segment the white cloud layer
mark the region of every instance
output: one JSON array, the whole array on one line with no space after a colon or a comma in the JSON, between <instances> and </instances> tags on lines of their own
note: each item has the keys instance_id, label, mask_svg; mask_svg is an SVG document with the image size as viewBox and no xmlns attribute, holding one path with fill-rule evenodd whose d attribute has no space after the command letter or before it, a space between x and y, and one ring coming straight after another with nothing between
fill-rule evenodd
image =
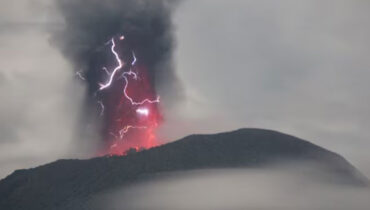
<instances>
[{"instance_id":1,"label":"white cloud layer","mask_svg":"<svg viewBox=\"0 0 370 210\"><path fill-rule=\"evenodd\" d=\"M369 197L370 193L367 188L356 188L348 186L335 185L311 179L313 174L306 174L293 172L286 168L283 170L260 169L216 170L203 170L191 172L179 173L173 173L168 176L140 183L120 190L116 190L96 197L96 203L92 206L102 209L106 208L114 210L118 210L123 208L127 210L135 209L148 210L219 210L230 209L234 210L245 209L278 210L346 210L350 209L357 210L367 210L370 204Z\"/></svg>"}]
</instances>

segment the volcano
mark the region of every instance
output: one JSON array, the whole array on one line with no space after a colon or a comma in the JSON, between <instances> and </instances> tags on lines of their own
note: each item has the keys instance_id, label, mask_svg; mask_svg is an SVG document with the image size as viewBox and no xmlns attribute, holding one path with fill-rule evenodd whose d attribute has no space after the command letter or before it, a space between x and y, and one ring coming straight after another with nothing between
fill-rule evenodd
<instances>
[{"instance_id":1,"label":"volcano","mask_svg":"<svg viewBox=\"0 0 370 210\"><path fill-rule=\"evenodd\" d=\"M85 160L61 160L45 165L30 169L17 170L6 178L0 181L0 209L12 210L17 209L39 210L44 209L93 209L89 204L96 194L139 182L153 176L157 176L175 171L179 173L190 170L232 168L261 168L272 167L277 164L294 162L303 164L307 162L314 163L328 177L328 181L354 186L366 186L369 182L360 172L341 156L304 140L275 131L259 129L240 129L235 131L209 135L192 135L171 143L139 152L132 152L125 156L108 156Z\"/></svg>"}]
</instances>

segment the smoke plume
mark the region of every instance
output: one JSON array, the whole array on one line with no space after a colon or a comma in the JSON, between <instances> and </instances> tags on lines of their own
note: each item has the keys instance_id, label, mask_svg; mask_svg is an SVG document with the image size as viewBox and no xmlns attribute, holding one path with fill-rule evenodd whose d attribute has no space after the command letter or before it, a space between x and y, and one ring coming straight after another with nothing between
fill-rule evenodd
<instances>
[{"instance_id":1,"label":"smoke plume","mask_svg":"<svg viewBox=\"0 0 370 210\"><path fill-rule=\"evenodd\" d=\"M113 69L116 62L109 47L116 43L117 51L125 62L129 63L138 58L140 71L144 71L142 78L144 83L134 84L134 88L129 86L127 91L138 98L153 98L160 92L162 103L168 106L181 91L172 64L172 55L174 47L174 40L171 16L179 1L163 0L158 1L146 0L92 0L88 1L82 0L59 0L57 5L65 22L65 27L57 32L53 38L54 42L70 62L74 65L77 75L86 82L88 87L84 121L82 124L87 125L97 121L102 122L102 139L107 140L109 135L115 136L115 138L132 127L130 123L138 123L139 119L134 119L135 110L129 110L128 105L122 105L121 93L129 81L126 76L119 86L115 85L110 92L99 95L99 86L107 77L103 70ZM157 125L162 118L157 105L150 107L150 111L156 115L155 119L147 120ZM122 71L130 75L132 65L128 67L122 67ZM103 110L107 113L103 118L98 119ZM132 147L150 145L131 144ZM117 118L126 124L117 124ZM145 93L141 90L136 89L144 89Z\"/></svg>"}]
</instances>

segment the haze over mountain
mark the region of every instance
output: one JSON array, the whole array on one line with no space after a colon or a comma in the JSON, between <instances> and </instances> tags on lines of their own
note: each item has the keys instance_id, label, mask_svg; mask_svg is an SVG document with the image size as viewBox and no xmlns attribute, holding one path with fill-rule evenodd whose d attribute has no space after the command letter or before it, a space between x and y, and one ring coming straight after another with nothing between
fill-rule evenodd
<instances>
[{"instance_id":1,"label":"haze over mountain","mask_svg":"<svg viewBox=\"0 0 370 210\"><path fill-rule=\"evenodd\" d=\"M125 156L101 157L88 160L61 160L45 165L31 169L18 170L4 179L0 181L0 208L9 210L16 209L92 209L95 196L108 191L136 183L172 172L181 173L186 170L234 168L273 168L282 164L298 164L297 171L304 167L313 167L320 171L319 179L325 182L355 186L368 186L368 180L355 168L341 156L304 140L278 132L260 129L240 129L235 131L210 135L192 135L171 143L139 152L133 152Z\"/></svg>"}]
</instances>

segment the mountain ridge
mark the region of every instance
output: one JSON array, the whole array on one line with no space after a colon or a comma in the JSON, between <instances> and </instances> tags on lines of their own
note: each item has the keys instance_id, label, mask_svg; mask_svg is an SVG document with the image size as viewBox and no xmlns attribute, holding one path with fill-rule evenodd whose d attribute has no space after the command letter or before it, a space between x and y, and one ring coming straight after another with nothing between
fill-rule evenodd
<instances>
[{"instance_id":1,"label":"mountain ridge","mask_svg":"<svg viewBox=\"0 0 370 210\"><path fill-rule=\"evenodd\" d=\"M368 184L367 178L346 160L342 156L299 138L272 130L249 128L244 128L233 131L214 134L196 134L188 136L176 141L143 151L131 153L126 156L99 157L86 160L60 160L35 168L18 170L0 181L0 209L34 209L71 209L82 204L93 195L112 188L134 182L145 176L161 173L177 171L218 168L241 168L266 167L277 162L286 162L290 161L299 162L309 161L319 165L322 170L328 173L330 179L337 179L341 182L357 186L364 186Z\"/></svg>"}]
</instances>

